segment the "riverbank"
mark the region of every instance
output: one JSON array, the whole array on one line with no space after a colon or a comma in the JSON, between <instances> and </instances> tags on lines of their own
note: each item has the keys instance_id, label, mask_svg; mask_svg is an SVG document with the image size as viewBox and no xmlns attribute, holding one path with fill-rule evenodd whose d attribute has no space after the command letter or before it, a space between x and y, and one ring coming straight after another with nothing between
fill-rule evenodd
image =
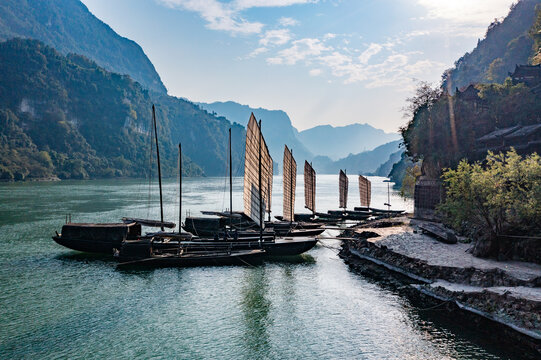
<instances>
[{"instance_id":1,"label":"riverbank","mask_svg":"<svg viewBox=\"0 0 541 360\"><path fill-rule=\"evenodd\" d=\"M465 243L449 244L440 242L429 236L422 233L418 227L424 223L405 217L399 217L366 224L346 230L342 235L348 239L343 241L340 256L351 266L363 272L373 272L375 265L384 271L397 273L408 279L408 290L436 304L447 303L446 308L451 312L459 311L471 319L467 326L476 327L480 323L474 319L488 320L501 336L520 344L534 357L541 356L541 265L530 263L476 258L468 252L470 245Z\"/></svg>"}]
</instances>

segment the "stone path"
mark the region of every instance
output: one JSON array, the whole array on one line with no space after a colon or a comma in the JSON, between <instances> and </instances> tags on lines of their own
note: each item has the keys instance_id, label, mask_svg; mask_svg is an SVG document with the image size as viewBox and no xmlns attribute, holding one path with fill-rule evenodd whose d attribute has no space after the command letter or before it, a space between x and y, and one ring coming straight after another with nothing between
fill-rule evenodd
<instances>
[{"instance_id":1,"label":"stone path","mask_svg":"<svg viewBox=\"0 0 541 360\"><path fill-rule=\"evenodd\" d=\"M518 279L528 281L541 276L541 265L532 263L513 261L498 261L491 259L486 259L475 257L468 252L470 245L462 243L452 244L446 244L438 241L427 235L420 233L410 219L403 217L404 225L386 228L367 228L357 229L356 232L360 233L364 231L372 231L381 235L380 237L367 239L371 242L378 246L385 246L397 253L413 258L425 261L430 265L463 268L474 267L482 270L499 269Z\"/></svg>"}]
</instances>

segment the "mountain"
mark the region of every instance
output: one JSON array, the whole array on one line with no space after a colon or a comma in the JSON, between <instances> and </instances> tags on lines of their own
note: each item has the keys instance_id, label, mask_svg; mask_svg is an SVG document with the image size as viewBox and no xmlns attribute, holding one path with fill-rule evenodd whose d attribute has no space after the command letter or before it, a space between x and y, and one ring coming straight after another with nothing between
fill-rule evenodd
<instances>
[{"instance_id":1,"label":"mountain","mask_svg":"<svg viewBox=\"0 0 541 360\"><path fill-rule=\"evenodd\" d=\"M402 149L396 152L395 152L390 155L388 160L379 166L374 173L375 176L388 177L392 170L394 165L395 164L401 161L402 157L404 153L404 149Z\"/></svg>"},{"instance_id":2,"label":"mountain","mask_svg":"<svg viewBox=\"0 0 541 360\"><path fill-rule=\"evenodd\" d=\"M347 169L350 173L367 174L371 174L375 172L381 164L385 163L391 156L393 154L400 150L398 145L402 142L398 140L377 147L371 151L367 151L353 155L353 153L344 158L334 161L328 157L324 156L319 156L315 157L312 164L316 172L320 174L333 174L338 173L340 169Z\"/></svg>"},{"instance_id":3,"label":"mountain","mask_svg":"<svg viewBox=\"0 0 541 360\"><path fill-rule=\"evenodd\" d=\"M0 3L0 40L5 40L17 37L37 39L53 47L63 54L74 53L90 58L102 67L112 72L129 75L147 89L160 93L165 94L166 89L152 64L138 44L117 34L107 25L90 13L86 6L77 0L3 0Z\"/></svg>"},{"instance_id":4,"label":"mountain","mask_svg":"<svg viewBox=\"0 0 541 360\"><path fill-rule=\"evenodd\" d=\"M293 150L293 154L298 164L298 171L302 172L304 160L310 161L314 156L299 139L297 135L298 131L293 127L290 118L284 111L278 110L269 110L261 108L252 108L247 105L242 105L231 101L226 102L202 103L196 103L202 108L208 111L225 117L233 122L246 126L252 111L257 119L262 121L262 131L272 157L276 164L281 164L283 160L284 144ZM280 166L277 170L281 171Z\"/></svg>"},{"instance_id":5,"label":"mountain","mask_svg":"<svg viewBox=\"0 0 541 360\"><path fill-rule=\"evenodd\" d=\"M330 125L324 125L305 130L299 133L299 138L302 142L310 151L316 155L323 155L335 160L346 157L351 154L355 154L373 149L383 144L400 139L399 135L395 133L385 133L383 130L377 129L367 124L354 124L340 127L334 127Z\"/></svg>"},{"instance_id":6,"label":"mountain","mask_svg":"<svg viewBox=\"0 0 541 360\"><path fill-rule=\"evenodd\" d=\"M153 102L148 91L128 76L109 72L83 56L73 54L66 56L36 40L13 39L0 44L0 178L7 180L14 179L58 177L63 178L83 178L129 176L144 176L149 169L149 151L151 140L151 110ZM163 95L157 99L156 110L163 171L165 176L175 176L177 169L177 143L183 142L184 173L188 175L222 175L226 173L227 133L231 126L234 138L245 138L245 129L237 124L232 125L224 118L218 118L202 110L196 105L184 100ZM243 144L233 144L233 168L239 168L243 158Z\"/></svg>"},{"instance_id":7,"label":"mountain","mask_svg":"<svg viewBox=\"0 0 541 360\"><path fill-rule=\"evenodd\" d=\"M522 0L512 6L507 17L502 21L496 20L488 27L485 38L479 41L475 49L466 54L456 61L454 67L446 72L443 77L444 81L443 87L453 93L456 87L462 88L472 83L501 83L514 69L516 64L527 64L531 62L537 63L541 62L541 56L539 52L539 30L541 30L540 14L539 12L541 0ZM537 40L533 39L532 26L538 20L540 27L536 31Z\"/></svg>"}]
</instances>

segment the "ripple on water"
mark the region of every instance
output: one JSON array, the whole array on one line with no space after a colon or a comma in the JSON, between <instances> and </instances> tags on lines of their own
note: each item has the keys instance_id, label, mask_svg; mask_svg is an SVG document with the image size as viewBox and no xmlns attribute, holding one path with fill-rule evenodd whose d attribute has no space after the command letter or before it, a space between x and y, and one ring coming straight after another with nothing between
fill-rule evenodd
<instances>
[{"instance_id":1,"label":"ripple on water","mask_svg":"<svg viewBox=\"0 0 541 360\"><path fill-rule=\"evenodd\" d=\"M72 213L73 220L94 222L117 221L123 216L146 216L158 213L155 201L148 208L148 191L139 180L108 181L71 182L0 185L0 303L0 358L205 358L244 359L323 358L394 359L499 358L478 345L473 337L466 337L443 323L433 322L398 295L350 271L331 248L318 246L304 256L281 261L270 261L258 267L222 267L118 271L109 257L75 253L57 245L49 238L63 224L65 214ZM186 179L183 206L194 214L202 209L224 210L228 206L224 192L224 178ZM318 207L330 209L336 206L336 176L320 176L318 180ZM176 183L165 181L166 220L178 218ZM281 180L276 178L273 211L281 214ZM240 209L242 204L242 178L235 179L234 208ZM374 186L374 199L386 199L386 185ZM400 199L393 194L392 203L400 204ZM297 201L297 210L302 211L303 204ZM156 193L151 191L151 201L156 199Z\"/></svg>"}]
</instances>

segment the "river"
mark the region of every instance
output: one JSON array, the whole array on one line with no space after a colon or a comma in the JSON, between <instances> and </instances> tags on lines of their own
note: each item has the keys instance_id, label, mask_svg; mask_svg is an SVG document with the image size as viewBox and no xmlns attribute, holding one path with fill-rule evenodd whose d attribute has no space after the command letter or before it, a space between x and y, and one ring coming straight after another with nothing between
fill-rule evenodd
<instances>
[{"instance_id":1,"label":"river","mask_svg":"<svg viewBox=\"0 0 541 360\"><path fill-rule=\"evenodd\" d=\"M337 255L338 241L327 241L304 255L284 261L270 261L256 267L216 267L119 271L110 257L81 254L61 247L50 239L56 229L59 233L68 213L74 222L112 222L124 216L158 218L159 212L155 183L151 188L145 180L94 180L0 184L0 358L54 359L58 358L115 359L147 358L212 359L293 359L316 358L357 359L496 359L502 356L497 348L484 348L473 335L467 335L415 306L395 292L351 271ZM201 210L224 210L229 207L228 184L226 178L188 178L183 183L183 213L197 214ZM319 211L338 208L338 176L318 175L317 206ZM176 222L178 218L178 183L173 178L164 184L165 219ZM387 199L387 185L382 178L371 178L373 185L373 206L382 208ZM281 177L274 177L273 214L281 214ZM242 178L234 178L233 208L240 211L242 202ZM359 204L356 177L350 176L349 208ZM411 201L404 201L391 189L391 202L394 209L412 209ZM298 177L296 212L302 212L304 203L302 180Z\"/></svg>"}]
</instances>

